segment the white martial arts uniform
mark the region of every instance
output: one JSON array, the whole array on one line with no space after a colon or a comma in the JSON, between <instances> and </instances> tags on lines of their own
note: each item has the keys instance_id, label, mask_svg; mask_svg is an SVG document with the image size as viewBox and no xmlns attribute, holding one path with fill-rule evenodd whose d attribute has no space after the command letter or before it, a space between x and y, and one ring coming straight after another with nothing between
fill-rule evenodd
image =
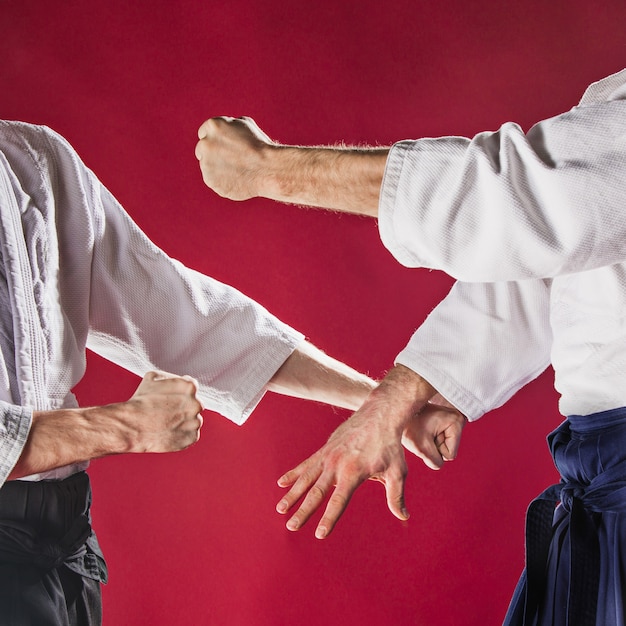
<instances>
[{"instance_id":1,"label":"white martial arts uniform","mask_svg":"<svg viewBox=\"0 0 626 626\"><path fill-rule=\"evenodd\" d=\"M64 139L49 129L15 122L0 122L0 486L16 463L28 435L33 411L77 406L71 391L85 371L85 346L140 376L152 368L193 376L199 381L199 397L205 407L241 424L262 397L268 380L304 338L238 291L187 268L167 256L145 236ZM62 478L86 467L84 463L39 475L31 479Z\"/></svg>"},{"instance_id":2,"label":"white martial arts uniform","mask_svg":"<svg viewBox=\"0 0 626 626\"><path fill-rule=\"evenodd\" d=\"M383 183L379 213L381 239L386 246L403 265L441 269L460 281L421 326L396 360L422 375L472 420L500 405L552 363L563 415L585 415L626 405L626 183L626 69L589 87L577 108L536 125L525 134L516 124L506 124L497 132L480 134L471 140L457 137L398 142L391 150Z\"/></svg>"}]
</instances>

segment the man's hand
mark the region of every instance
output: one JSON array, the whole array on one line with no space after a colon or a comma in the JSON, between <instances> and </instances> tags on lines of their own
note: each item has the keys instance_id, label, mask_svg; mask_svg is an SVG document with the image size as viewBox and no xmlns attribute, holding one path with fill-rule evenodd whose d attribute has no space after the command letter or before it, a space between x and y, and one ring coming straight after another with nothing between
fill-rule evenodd
<instances>
[{"instance_id":1,"label":"man's hand","mask_svg":"<svg viewBox=\"0 0 626 626\"><path fill-rule=\"evenodd\" d=\"M315 147L284 145L272 141L251 118L214 117L204 122L199 129L195 153L200 166L204 182L219 195L234 200L244 200L256 197L262 197L288 203L336 210L377 217L379 195L389 149L385 148Z\"/></svg>"},{"instance_id":2,"label":"man's hand","mask_svg":"<svg viewBox=\"0 0 626 626\"><path fill-rule=\"evenodd\" d=\"M29 435L20 457L8 478L15 479L67 465L115 454L134 452L171 452L181 450L198 441L202 420L202 406L196 397L197 383L189 376L180 377L162 372L148 372L129 401L101 406L82 408L71 408L46 411L34 411Z\"/></svg>"},{"instance_id":3,"label":"man's hand","mask_svg":"<svg viewBox=\"0 0 626 626\"><path fill-rule=\"evenodd\" d=\"M200 414L203 408L196 396L197 382L189 376L178 377L164 372L149 372L145 376L132 397L125 403L121 418L129 432L130 452L171 452L181 450L198 441L203 420ZM111 405L115 411L119 405Z\"/></svg>"},{"instance_id":4,"label":"man's hand","mask_svg":"<svg viewBox=\"0 0 626 626\"><path fill-rule=\"evenodd\" d=\"M370 478L384 483L389 510L403 521L409 517L404 504L404 483L407 470L401 441L403 433L410 420L435 393L434 389L418 375L405 367L399 365L394 367L356 413L336 430L325 445L316 453L279 479L279 486L291 488L277 506L277 512L285 514L304 496L302 503L286 524L289 530L298 530L322 504L329 497L328 505L316 531L316 537L321 539L329 534L348 504L353 493L362 482Z\"/></svg>"},{"instance_id":5,"label":"man's hand","mask_svg":"<svg viewBox=\"0 0 626 626\"><path fill-rule=\"evenodd\" d=\"M272 141L257 125L251 118L216 117L207 120L200 127L198 133L199 140L195 150L205 184L221 196L233 200L244 200L263 195L263 182L267 175L267 148L273 145Z\"/></svg>"},{"instance_id":6,"label":"man's hand","mask_svg":"<svg viewBox=\"0 0 626 626\"><path fill-rule=\"evenodd\" d=\"M446 461L450 461L455 459L459 448L461 435L467 419L462 414L438 394L425 405L421 411L412 417L403 434L402 441L405 448L423 460L428 467L434 470L440 469Z\"/></svg>"}]
</instances>

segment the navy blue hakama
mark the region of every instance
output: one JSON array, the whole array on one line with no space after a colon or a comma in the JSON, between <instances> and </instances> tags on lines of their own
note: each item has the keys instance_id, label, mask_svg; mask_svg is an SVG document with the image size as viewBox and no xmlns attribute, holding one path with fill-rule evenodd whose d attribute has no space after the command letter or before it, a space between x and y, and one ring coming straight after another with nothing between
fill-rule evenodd
<instances>
[{"instance_id":1,"label":"navy blue hakama","mask_svg":"<svg viewBox=\"0 0 626 626\"><path fill-rule=\"evenodd\" d=\"M504 622L505 626L626 626L624 599L626 592L626 407L585 416L571 416L547 437L555 464L561 475L561 481L544 492L529 505L526 528L526 567L516 589Z\"/></svg>"}]
</instances>

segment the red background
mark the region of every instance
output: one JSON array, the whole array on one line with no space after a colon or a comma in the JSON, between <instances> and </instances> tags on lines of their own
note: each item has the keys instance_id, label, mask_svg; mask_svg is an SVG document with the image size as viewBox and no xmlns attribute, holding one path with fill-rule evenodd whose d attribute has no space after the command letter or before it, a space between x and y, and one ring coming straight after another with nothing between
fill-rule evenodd
<instances>
[{"instance_id":1,"label":"red background","mask_svg":"<svg viewBox=\"0 0 626 626\"><path fill-rule=\"evenodd\" d=\"M171 255L248 293L307 335L320 347L374 376L382 376L415 327L446 292L451 281L440 273L402 269L381 246L374 221L257 201L235 204L220 199L203 187L193 152L197 127L207 116L251 114L274 139L294 143L351 143L388 144L399 139L442 134L474 134L513 119L525 126L574 106L587 84L624 66L626 5L620 0L595 4L580 0L528 0L522 3L458 0L244 1L173 0L169 2L0 0L0 117L47 124L66 136L149 235ZM388 514L380 484L367 483L358 492L334 534L323 543L314 539L312 526L296 534L288 533L273 508L281 493L274 479L320 446L346 412L269 394L244 427L237 427L216 415L207 415L200 444L177 455L111 457L92 463L95 524L110 566L110 584L104 588L105 624L281 626L424 624L481 626L500 623L523 563L523 518L527 502L556 477L543 438L559 421L550 375L544 375L503 408L466 428L459 458L436 474L411 457L406 500L413 517L404 525ZM126 399L138 380L95 357L90 357L88 374L77 390L84 405Z\"/></svg>"}]
</instances>

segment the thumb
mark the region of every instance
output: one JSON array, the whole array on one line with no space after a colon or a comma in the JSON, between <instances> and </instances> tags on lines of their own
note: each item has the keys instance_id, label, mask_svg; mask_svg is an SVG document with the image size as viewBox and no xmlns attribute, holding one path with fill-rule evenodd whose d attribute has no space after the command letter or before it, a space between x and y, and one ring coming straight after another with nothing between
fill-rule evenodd
<instances>
[{"instance_id":1,"label":"thumb","mask_svg":"<svg viewBox=\"0 0 626 626\"><path fill-rule=\"evenodd\" d=\"M399 519L404 521L409 518L409 514L406 508L404 497L404 486L406 471L403 472L403 473L384 481L388 508L393 515Z\"/></svg>"}]
</instances>

